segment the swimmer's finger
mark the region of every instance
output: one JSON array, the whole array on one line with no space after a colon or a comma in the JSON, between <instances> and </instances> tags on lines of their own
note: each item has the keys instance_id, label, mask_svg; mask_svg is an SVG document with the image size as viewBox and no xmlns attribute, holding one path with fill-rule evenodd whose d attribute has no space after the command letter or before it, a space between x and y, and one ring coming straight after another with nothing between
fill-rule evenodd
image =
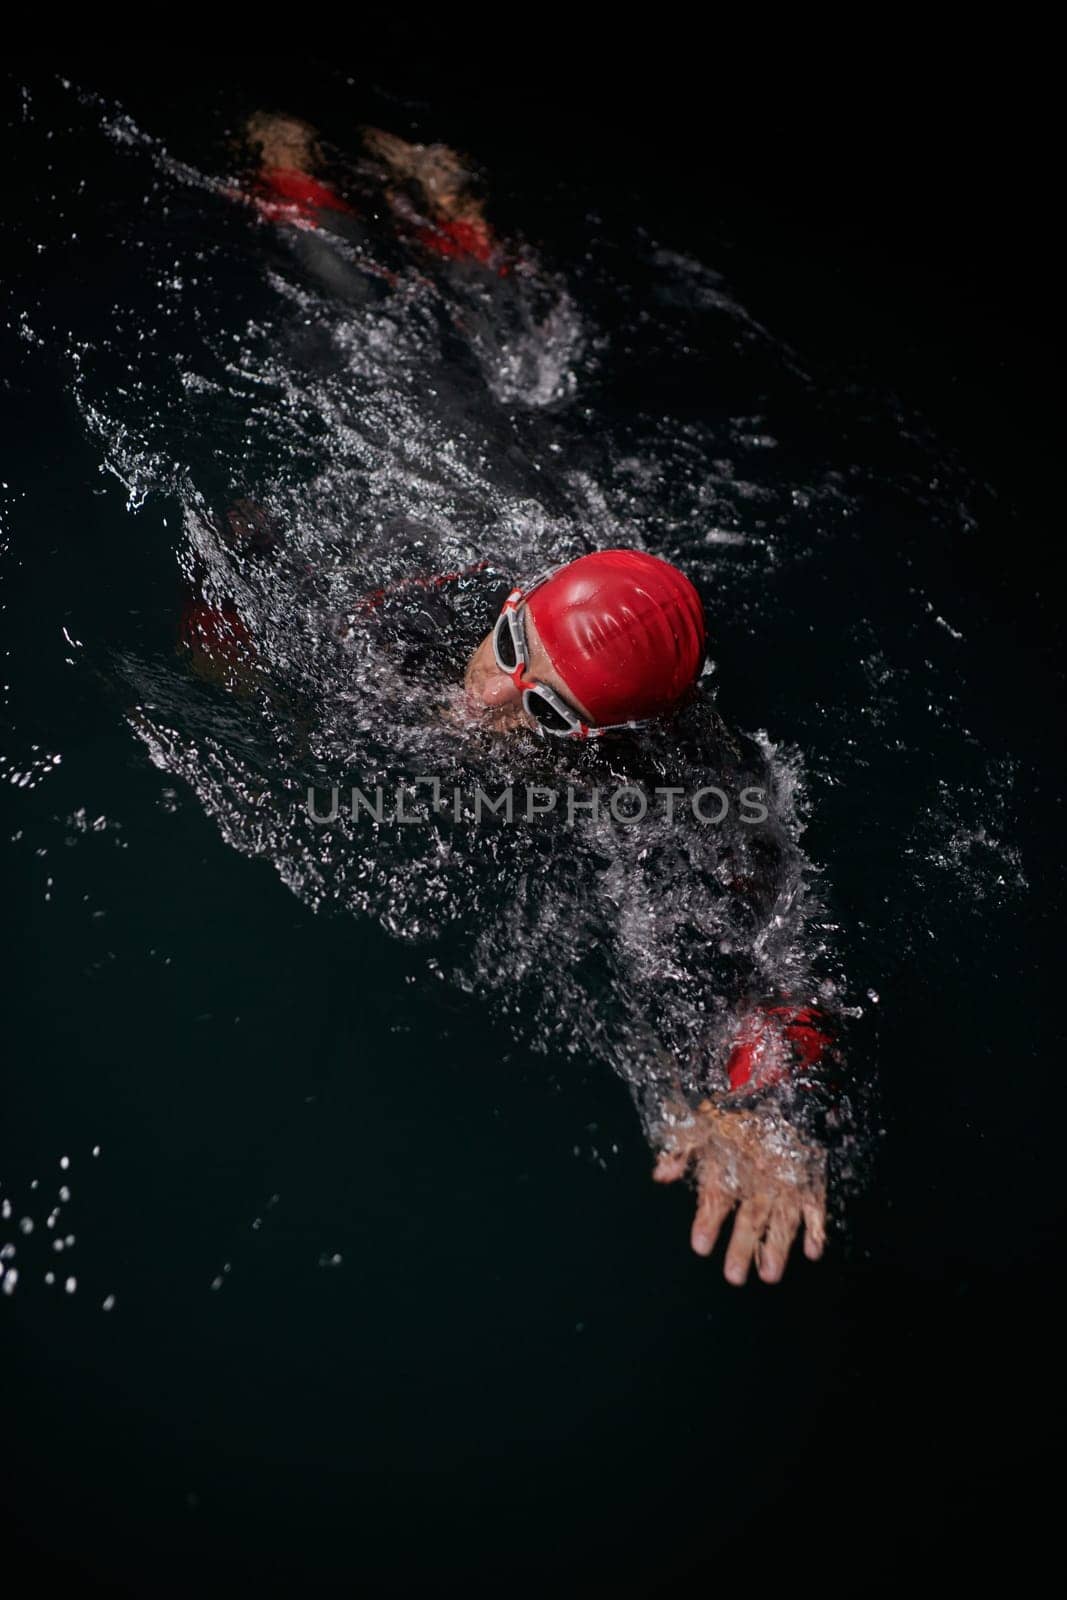
<instances>
[{"instance_id":1,"label":"swimmer's finger","mask_svg":"<svg viewBox=\"0 0 1067 1600\"><path fill-rule=\"evenodd\" d=\"M801 1210L799 1204L792 1198L777 1201L772 1210L766 1234L757 1251L756 1260L760 1278L766 1283L774 1283L780 1280L785 1270L790 1252L801 1221Z\"/></svg>"},{"instance_id":2,"label":"swimmer's finger","mask_svg":"<svg viewBox=\"0 0 1067 1600\"><path fill-rule=\"evenodd\" d=\"M825 1244L825 1199L821 1194L804 1201L802 1207L805 1228L804 1255L811 1260L816 1260L821 1257Z\"/></svg>"},{"instance_id":3,"label":"swimmer's finger","mask_svg":"<svg viewBox=\"0 0 1067 1600\"><path fill-rule=\"evenodd\" d=\"M698 1255L707 1256L712 1253L722 1224L736 1202L736 1197L725 1192L715 1183L705 1183L701 1188L691 1233L691 1247Z\"/></svg>"},{"instance_id":4,"label":"swimmer's finger","mask_svg":"<svg viewBox=\"0 0 1067 1600\"><path fill-rule=\"evenodd\" d=\"M665 1183L672 1182L683 1176L688 1165L689 1157L685 1152L674 1150L663 1150L658 1157L652 1175L654 1181Z\"/></svg>"},{"instance_id":5,"label":"swimmer's finger","mask_svg":"<svg viewBox=\"0 0 1067 1600\"><path fill-rule=\"evenodd\" d=\"M767 1197L757 1196L743 1201L734 1223L733 1232L724 1265L724 1277L735 1286L743 1285L758 1244L765 1232L769 1218L771 1205Z\"/></svg>"}]
</instances>

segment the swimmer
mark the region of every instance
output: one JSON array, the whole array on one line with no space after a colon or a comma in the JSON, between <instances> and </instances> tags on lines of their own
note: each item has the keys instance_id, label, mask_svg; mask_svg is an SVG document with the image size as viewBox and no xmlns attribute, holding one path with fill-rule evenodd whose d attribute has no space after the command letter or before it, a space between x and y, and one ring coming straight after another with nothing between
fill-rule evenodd
<instances>
[{"instance_id":1,"label":"swimmer","mask_svg":"<svg viewBox=\"0 0 1067 1600\"><path fill-rule=\"evenodd\" d=\"M669 563L637 550L602 550L507 591L486 560L461 571L410 579L363 595L338 627L348 635L385 621L408 621L404 671L431 670L437 683L445 680L444 662L434 658L434 614L451 590L460 605L484 579L486 604L496 594L497 620L467 661L463 686L486 728L495 734L529 733L566 741L617 740L654 722L670 722L694 696L705 658L706 639L703 603L689 579ZM663 1184L693 1175L698 1197L689 1240L695 1253L708 1257L735 1212L723 1273L731 1284L743 1285L753 1264L764 1283L778 1282L799 1234L808 1260L819 1259L825 1245L826 1153L818 1141L794 1126L777 1090L808 1089L830 1042L825 1018L814 1007L778 996L744 1000L718 1066L719 1089L691 1105L677 1084L654 1109L658 1155L652 1177ZM246 629L229 602L211 606L198 594L183 623L182 642L199 676L240 694L255 687L259 661ZM246 501L229 512L222 541L240 553L269 555L275 539L265 517ZM762 920L768 903L759 884L734 876L728 885Z\"/></svg>"},{"instance_id":2,"label":"swimmer","mask_svg":"<svg viewBox=\"0 0 1067 1600\"><path fill-rule=\"evenodd\" d=\"M465 688L491 729L504 734L524 727L547 737L581 741L616 737L656 719L672 718L693 695L706 657L703 603L683 573L659 558L635 550L607 550L584 556L509 593L497 618L466 666ZM753 1261L763 1282L780 1280L796 1237L803 1230L805 1255L813 1261L822 1254L825 1238L825 1151L796 1132L768 1093L777 1082L814 1068L829 1041L815 1008L764 1003L748 1009L723 1069L727 1088L693 1108L680 1099L664 1107L655 1181L670 1183L693 1171L699 1192L690 1241L696 1254L710 1255L728 1217L737 1211L723 1269L729 1283L743 1284Z\"/></svg>"}]
</instances>

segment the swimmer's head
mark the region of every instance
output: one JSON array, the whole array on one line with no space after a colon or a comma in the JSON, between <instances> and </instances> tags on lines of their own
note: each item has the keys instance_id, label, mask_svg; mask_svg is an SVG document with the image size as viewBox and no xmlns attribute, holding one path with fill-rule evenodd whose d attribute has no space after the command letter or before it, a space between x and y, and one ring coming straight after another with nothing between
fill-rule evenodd
<instances>
[{"instance_id":1,"label":"swimmer's head","mask_svg":"<svg viewBox=\"0 0 1067 1600\"><path fill-rule=\"evenodd\" d=\"M634 550L604 550L578 559L531 586L514 590L494 628L484 639L468 665L465 682L471 697L490 712L492 726L502 729L539 724L545 731L586 736L588 732L673 715L689 696L703 665L706 639L703 606L693 585L679 570L659 558Z\"/></svg>"}]
</instances>

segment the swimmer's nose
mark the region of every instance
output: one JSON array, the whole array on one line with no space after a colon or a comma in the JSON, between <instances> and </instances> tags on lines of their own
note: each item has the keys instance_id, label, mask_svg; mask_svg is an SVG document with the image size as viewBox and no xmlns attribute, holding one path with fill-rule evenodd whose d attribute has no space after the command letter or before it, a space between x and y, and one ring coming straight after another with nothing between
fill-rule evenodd
<instances>
[{"instance_id":1,"label":"swimmer's nose","mask_svg":"<svg viewBox=\"0 0 1067 1600\"><path fill-rule=\"evenodd\" d=\"M509 676L498 669L486 675L477 689L478 696L487 707L498 708L518 703L521 699L522 691Z\"/></svg>"}]
</instances>

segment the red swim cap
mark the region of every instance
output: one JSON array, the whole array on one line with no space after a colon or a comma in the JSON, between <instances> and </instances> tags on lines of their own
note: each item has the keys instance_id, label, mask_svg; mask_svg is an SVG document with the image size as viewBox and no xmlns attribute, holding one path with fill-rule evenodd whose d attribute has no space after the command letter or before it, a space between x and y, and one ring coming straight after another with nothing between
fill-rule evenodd
<instances>
[{"instance_id":1,"label":"red swim cap","mask_svg":"<svg viewBox=\"0 0 1067 1600\"><path fill-rule=\"evenodd\" d=\"M699 675L705 654L705 624L702 602L691 582L675 567L657 557L634 550L614 549L588 554L567 565L532 593L527 608L550 660L565 685L601 725L648 718L675 710Z\"/></svg>"}]
</instances>

